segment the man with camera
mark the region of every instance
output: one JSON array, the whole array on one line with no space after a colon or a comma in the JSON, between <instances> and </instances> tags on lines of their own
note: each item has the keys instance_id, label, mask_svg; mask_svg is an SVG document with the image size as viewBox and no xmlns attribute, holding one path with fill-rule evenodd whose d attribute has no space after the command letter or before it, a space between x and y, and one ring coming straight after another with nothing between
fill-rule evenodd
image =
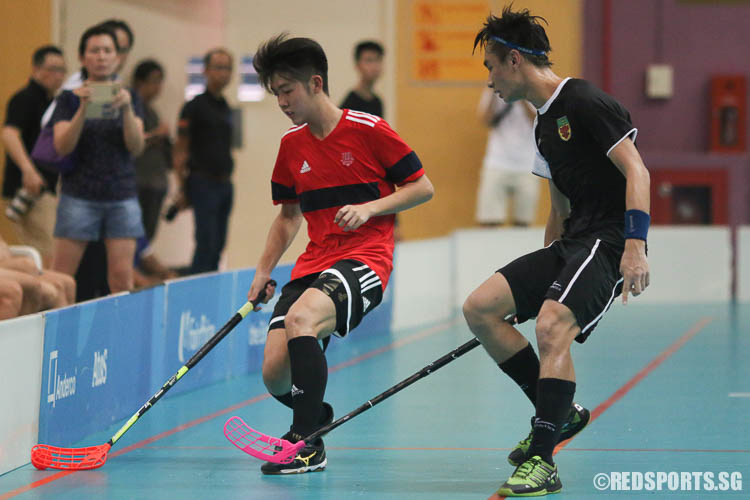
<instances>
[{"instance_id":1,"label":"man with camera","mask_svg":"<svg viewBox=\"0 0 750 500\"><path fill-rule=\"evenodd\" d=\"M55 220L56 200L54 192L58 177L58 173L38 169L29 157L39 133L42 115L63 83L66 71L65 62L59 48L47 44L33 53L31 77L27 85L16 93L8 102L5 123L0 135L7 154L2 194L8 201L5 214L15 223L20 243L38 248L46 264L50 261L52 249L52 233Z\"/></svg>"}]
</instances>

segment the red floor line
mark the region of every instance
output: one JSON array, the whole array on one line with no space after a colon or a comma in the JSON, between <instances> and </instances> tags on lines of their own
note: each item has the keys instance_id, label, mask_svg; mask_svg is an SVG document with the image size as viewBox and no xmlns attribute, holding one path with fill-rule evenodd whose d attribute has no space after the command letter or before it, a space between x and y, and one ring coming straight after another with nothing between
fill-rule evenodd
<instances>
[{"instance_id":1,"label":"red floor line","mask_svg":"<svg viewBox=\"0 0 750 500\"><path fill-rule=\"evenodd\" d=\"M630 449L619 449L603 448L599 449L587 448L571 448L569 447L565 450L570 451L615 452L659 452L682 453L750 453L750 450L736 449L640 449L636 448Z\"/></svg>"},{"instance_id":2,"label":"red floor line","mask_svg":"<svg viewBox=\"0 0 750 500\"><path fill-rule=\"evenodd\" d=\"M62 478L73 473L75 471L61 471L37 481L31 483L6 493L0 496L0 500L5 500L45 485Z\"/></svg>"},{"instance_id":3,"label":"red floor line","mask_svg":"<svg viewBox=\"0 0 750 500\"><path fill-rule=\"evenodd\" d=\"M620 399L632 389L637 384L696 335L714 319L712 318L702 318L679 339L652 361L625 384L621 387L605 401L596 407L591 414L591 423L597 418L613 404ZM558 445L558 449L564 447L567 442L563 442Z\"/></svg>"},{"instance_id":4,"label":"red floor line","mask_svg":"<svg viewBox=\"0 0 750 500\"><path fill-rule=\"evenodd\" d=\"M269 398L270 394L266 393L217 411L158 434L117 451L108 455L108 457L116 457L146 446L151 443L198 425L241 408ZM455 320L451 320L415 333L405 338L393 342L383 347L335 365L329 369L329 373L333 373L381 354L423 339L456 324ZM61 471L37 481L28 484L6 493L0 496L0 500L6 500L39 487L43 486L73 473L75 471Z\"/></svg>"},{"instance_id":5,"label":"red floor line","mask_svg":"<svg viewBox=\"0 0 750 500\"><path fill-rule=\"evenodd\" d=\"M750 453L750 449L648 449L628 448L624 449L606 448L566 448L567 451L598 452L658 452L681 453ZM510 451L512 448L495 448L473 447L327 447L325 449L336 450L390 451Z\"/></svg>"},{"instance_id":6,"label":"red floor line","mask_svg":"<svg viewBox=\"0 0 750 500\"><path fill-rule=\"evenodd\" d=\"M418 332L408 337L401 339L381 348L369 352L362 355L338 364L329 369L329 373L335 372L376 356L383 353L423 339L445 329L450 326L454 325L455 321L453 320L448 322L439 324L427 329Z\"/></svg>"},{"instance_id":7,"label":"red floor line","mask_svg":"<svg viewBox=\"0 0 750 500\"><path fill-rule=\"evenodd\" d=\"M606 400L600 404L592 411L589 425L616 402L626 395L630 390L679 349L696 335L714 319L710 317L701 318L697 323L696 323L676 341L648 364L616 391ZM556 454L575 438L575 437L557 444L552 455ZM501 500L507 498L496 493L488 498L488 500Z\"/></svg>"},{"instance_id":8,"label":"red floor line","mask_svg":"<svg viewBox=\"0 0 750 500\"><path fill-rule=\"evenodd\" d=\"M327 450L381 451L510 451L512 448L486 447L358 447L326 446ZM670 449L622 448L576 448L566 447L566 451L599 452L636 452L641 453L645 452L694 453L750 453L750 449ZM235 448L229 445L225 446L144 446L145 449L154 450L232 450Z\"/></svg>"},{"instance_id":9,"label":"red floor line","mask_svg":"<svg viewBox=\"0 0 750 500\"><path fill-rule=\"evenodd\" d=\"M207 421L234 411L238 409L261 401L270 398L270 394L266 393L217 411L158 434L134 444L128 446L109 455L111 457L116 457L145 446L149 444L187 429L197 426Z\"/></svg>"}]
</instances>

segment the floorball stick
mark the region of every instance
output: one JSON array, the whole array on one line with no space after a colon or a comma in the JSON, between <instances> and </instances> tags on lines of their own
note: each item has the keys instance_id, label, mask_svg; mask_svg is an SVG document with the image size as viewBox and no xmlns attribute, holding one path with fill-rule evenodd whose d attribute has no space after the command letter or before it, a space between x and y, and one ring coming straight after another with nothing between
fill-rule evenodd
<instances>
[{"instance_id":1,"label":"floorball stick","mask_svg":"<svg viewBox=\"0 0 750 500\"><path fill-rule=\"evenodd\" d=\"M209 352L251 311L269 295L273 295L273 290L268 290L268 286L275 290L276 283L274 280L269 280L264 288L253 301L245 303L219 331L213 336L170 378L163 385L112 437L107 443L98 446L79 448L66 448L40 444L33 446L31 450L31 463L38 469L43 470L47 468L66 470L79 470L94 469L102 466L106 461L109 450L138 420L142 416L192 368Z\"/></svg>"},{"instance_id":2,"label":"floorball stick","mask_svg":"<svg viewBox=\"0 0 750 500\"><path fill-rule=\"evenodd\" d=\"M474 338L426 366L416 373L380 394L346 415L325 426L296 443L264 434L250 427L239 416L233 416L225 423L224 430L225 437L242 451L258 459L275 463L290 463L301 449L308 443L312 442L417 381L449 363L480 345L478 339Z\"/></svg>"}]
</instances>

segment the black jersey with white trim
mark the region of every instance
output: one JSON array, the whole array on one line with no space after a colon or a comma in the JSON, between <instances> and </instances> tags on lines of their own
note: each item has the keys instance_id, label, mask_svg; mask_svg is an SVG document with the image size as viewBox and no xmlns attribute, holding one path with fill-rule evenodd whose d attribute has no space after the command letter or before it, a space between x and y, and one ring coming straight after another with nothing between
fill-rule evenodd
<instances>
[{"instance_id":1,"label":"black jersey with white trim","mask_svg":"<svg viewBox=\"0 0 750 500\"><path fill-rule=\"evenodd\" d=\"M625 206L626 178L608 157L612 149L627 137L634 141L638 130L632 126L629 112L613 98L583 79L566 78L558 87L553 95L538 111L534 131L538 154L534 169L535 174L552 179L556 187L570 200L571 212L564 224L564 237L574 238L603 232L602 239L618 246L624 245L623 225Z\"/></svg>"}]
</instances>

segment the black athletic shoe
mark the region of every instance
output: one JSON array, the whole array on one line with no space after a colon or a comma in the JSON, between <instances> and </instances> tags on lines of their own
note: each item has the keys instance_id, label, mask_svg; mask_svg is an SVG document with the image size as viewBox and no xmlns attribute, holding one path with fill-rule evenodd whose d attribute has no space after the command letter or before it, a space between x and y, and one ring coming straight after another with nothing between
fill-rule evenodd
<instances>
[{"instance_id":1,"label":"black athletic shoe","mask_svg":"<svg viewBox=\"0 0 750 500\"><path fill-rule=\"evenodd\" d=\"M309 472L322 471L325 469L327 462L323 440L319 438L315 442L304 447L295 457L293 461L287 464L280 464L269 462L264 463L261 467L261 472L266 475L300 474ZM304 437L290 431L281 438L294 443L302 439Z\"/></svg>"},{"instance_id":2,"label":"black athletic shoe","mask_svg":"<svg viewBox=\"0 0 750 500\"><path fill-rule=\"evenodd\" d=\"M590 419L590 411L576 403L573 403L566 422L564 422L558 443L571 438L584 429ZM526 438L519 442L510 453L508 457L508 462L512 465L517 467L529 458L527 455L533 435L533 429L535 417L531 417L531 425L532 429Z\"/></svg>"},{"instance_id":3,"label":"black athletic shoe","mask_svg":"<svg viewBox=\"0 0 750 500\"><path fill-rule=\"evenodd\" d=\"M292 463L288 464L277 464L268 462L261 466L261 471L267 475L311 472L324 469L327 462L322 439L318 439L313 447L307 446L300 452ZM321 428L333 422L334 412L332 407L328 402L323 402L323 412L320 423ZM302 437L290 431L281 438L292 442L298 442ZM311 453L316 450L321 452L316 459L311 459ZM299 465L298 461L302 463L305 470L289 470L290 468L299 469ZM276 446L276 451L281 451L282 447ZM306 463L305 460L312 463ZM319 463L322 459L322 464Z\"/></svg>"}]
</instances>

